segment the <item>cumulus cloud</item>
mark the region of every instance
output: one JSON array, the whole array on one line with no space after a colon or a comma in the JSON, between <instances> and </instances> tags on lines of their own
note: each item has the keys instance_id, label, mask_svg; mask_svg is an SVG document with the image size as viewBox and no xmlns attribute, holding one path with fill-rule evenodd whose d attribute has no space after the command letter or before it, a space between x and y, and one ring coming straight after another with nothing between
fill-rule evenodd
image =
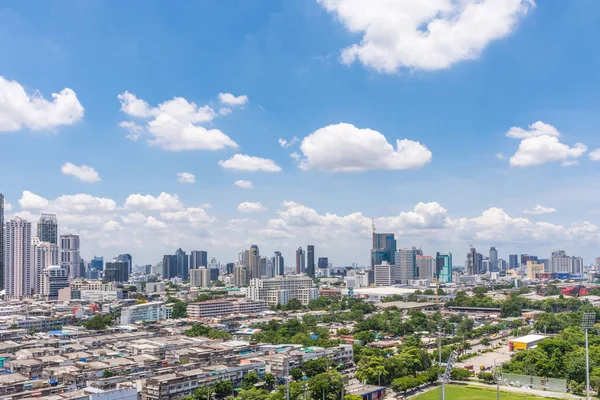
<instances>
[{"instance_id":1,"label":"cumulus cloud","mask_svg":"<svg viewBox=\"0 0 600 400\"><path fill-rule=\"evenodd\" d=\"M541 121L537 121L529 126L529 129L524 129L517 127L513 127L507 132L506 137L521 139L517 152L509 159L509 165L517 167L525 167L543 164L553 162L560 162L562 166L569 166L577 164L579 159L587 150L587 146L581 143L577 143L572 147L560 142L560 132L553 126L545 123Z\"/></svg>"},{"instance_id":2,"label":"cumulus cloud","mask_svg":"<svg viewBox=\"0 0 600 400\"><path fill-rule=\"evenodd\" d=\"M144 127L140 125L139 125L133 121L123 121L119 123L119 126L125 129L129 132L126 136L127 139L134 141L136 141L143 135L144 131Z\"/></svg>"},{"instance_id":3,"label":"cumulus cloud","mask_svg":"<svg viewBox=\"0 0 600 400\"><path fill-rule=\"evenodd\" d=\"M495 155L497 159L502 160L505 158L504 154L500 153L496 153Z\"/></svg>"},{"instance_id":4,"label":"cumulus cloud","mask_svg":"<svg viewBox=\"0 0 600 400\"><path fill-rule=\"evenodd\" d=\"M245 104L248 102L248 98L246 95L242 95L238 96L237 97L230 93L219 93L218 98L220 103L223 104L230 106L240 106Z\"/></svg>"},{"instance_id":5,"label":"cumulus cloud","mask_svg":"<svg viewBox=\"0 0 600 400\"><path fill-rule=\"evenodd\" d=\"M143 129L133 121L124 121L119 124L130 131L128 137L135 140L145 131L148 135L147 143L152 146L156 146L162 149L172 151L195 150L218 150L228 147L235 148L239 146L228 136L217 129L208 129L200 124L212 121L217 114L210 106L199 106L181 97L177 97L159 104L157 107L150 106L146 101L139 99L133 94L126 91L117 96L121 104L121 111L132 117L149 120Z\"/></svg>"},{"instance_id":6,"label":"cumulus cloud","mask_svg":"<svg viewBox=\"0 0 600 400\"><path fill-rule=\"evenodd\" d=\"M278 142L282 148L288 148L294 145L299 142L299 138L295 137L294 137L290 140L289 140L281 138L278 139Z\"/></svg>"},{"instance_id":7,"label":"cumulus cloud","mask_svg":"<svg viewBox=\"0 0 600 400\"><path fill-rule=\"evenodd\" d=\"M225 116L229 115L232 111L231 109L226 107L222 107L221 109L220 107L219 113L221 116Z\"/></svg>"},{"instance_id":8,"label":"cumulus cloud","mask_svg":"<svg viewBox=\"0 0 600 400\"><path fill-rule=\"evenodd\" d=\"M249 213L258 212L262 212L266 211L266 208L259 202L242 202L237 207L238 211L243 212Z\"/></svg>"},{"instance_id":9,"label":"cumulus cloud","mask_svg":"<svg viewBox=\"0 0 600 400\"><path fill-rule=\"evenodd\" d=\"M180 183L196 183L195 175L191 173L187 172L181 172L177 174L178 179L176 180Z\"/></svg>"},{"instance_id":10,"label":"cumulus cloud","mask_svg":"<svg viewBox=\"0 0 600 400\"><path fill-rule=\"evenodd\" d=\"M179 209L184 207L178 196L162 192L156 197L151 195L133 194L128 196L125 202L125 208L132 209L149 210L153 211L160 210Z\"/></svg>"},{"instance_id":11,"label":"cumulus cloud","mask_svg":"<svg viewBox=\"0 0 600 400\"><path fill-rule=\"evenodd\" d=\"M70 175L83 182L91 183L100 182L101 178L94 168L86 165L77 166L67 161L61 168L61 172L66 175Z\"/></svg>"},{"instance_id":12,"label":"cumulus cloud","mask_svg":"<svg viewBox=\"0 0 600 400\"><path fill-rule=\"evenodd\" d=\"M366 66L383 73L393 73L402 68L432 70L447 68L459 61L477 58L491 42L506 37L514 31L520 22L535 5L534 0L516 0L488 1L474 0L452 1L408 1L370 0L316 0L329 12L336 15L339 20L350 32L363 34L361 41L342 50L341 59L344 64L351 64L357 60Z\"/></svg>"},{"instance_id":13,"label":"cumulus cloud","mask_svg":"<svg viewBox=\"0 0 600 400\"><path fill-rule=\"evenodd\" d=\"M20 83L8 80L0 75L0 132L18 131L22 129L41 130L52 130L60 126L74 124L82 120L84 113L84 109L73 90L66 88L57 93L52 93L52 101L47 100L38 90L29 95Z\"/></svg>"},{"instance_id":14,"label":"cumulus cloud","mask_svg":"<svg viewBox=\"0 0 600 400\"><path fill-rule=\"evenodd\" d=\"M273 160L269 159L245 155L243 154L236 154L227 160L220 160L217 164L226 169L230 169L240 171L245 171L252 172L256 171L273 172L279 172L282 170Z\"/></svg>"},{"instance_id":15,"label":"cumulus cloud","mask_svg":"<svg viewBox=\"0 0 600 400\"><path fill-rule=\"evenodd\" d=\"M168 221L187 222L192 224L205 223L216 221L216 219L208 215L203 208L199 207L190 207L183 210L178 211L166 212L162 212L161 215L162 218Z\"/></svg>"},{"instance_id":16,"label":"cumulus cloud","mask_svg":"<svg viewBox=\"0 0 600 400\"><path fill-rule=\"evenodd\" d=\"M246 189L252 189L253 187L253 183L252 181L244 180L239 180L234 183L235 185L235 186Z\"/></svg>"},{"instance_id":17,"label":"cumulus cloud","mask_svg":"<svg viewBox=\"0 0 600 400\"><path fill-rule=\"evenodd\" d=\"M333 172L354 172L372 170L392 170L417 169L422 167L431 161L432 154L425 146L418 142L406 139L396 141L396 149L392 146L382 134L374 130L358 128L351 124L343 123L327 126L316 131L303 139L300 148L304 156L300 163L300 169L315 169Z\"/></svg>"},{"instance_id":18,"label":"cumulus cloud","mask_svg":"<svg viewBox=\"0 0 600 400\"><path fill-rule=\"evenodd\" d=\"M600 161L600 149L595 149L589 153L589 156L590 160L595 161Z\"/></svg>"},{"instance_id":19,"label":"cumulus cloud","mask_svg":"<svg viewBox=\"0 0 600 400\"><path fill-rule=\"evenodd\" d=\"M555 213L557 210L554 208L546 207L541 205L537 205L532 209L527 209L522 212L526 214L537 215L552 213Z\"/></svg>"}]
</instances>

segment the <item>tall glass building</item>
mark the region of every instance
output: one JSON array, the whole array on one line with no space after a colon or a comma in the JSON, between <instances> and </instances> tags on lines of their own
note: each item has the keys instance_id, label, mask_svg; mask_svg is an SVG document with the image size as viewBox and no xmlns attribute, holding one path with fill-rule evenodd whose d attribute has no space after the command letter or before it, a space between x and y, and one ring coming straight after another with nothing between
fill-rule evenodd
<instances>
[{"instance_id":1,"label":"tall glass building","mask_svg":"<svg viewBox=\"0 0 600 400\"><path fill-rule=\"evenodd\" d=\"M452 253L448 252L449 253L442 253L438 252L436 256L436 268L438 280L441 283L452 283Z\"/></svg>"}]
</instances>

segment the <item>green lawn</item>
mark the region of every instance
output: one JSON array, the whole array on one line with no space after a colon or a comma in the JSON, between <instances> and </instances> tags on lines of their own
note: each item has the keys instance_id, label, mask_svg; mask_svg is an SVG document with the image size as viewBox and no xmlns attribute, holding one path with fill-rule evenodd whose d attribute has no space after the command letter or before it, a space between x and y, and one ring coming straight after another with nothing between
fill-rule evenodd
<instances>
[{"instance_id":1,"label":"green lawn","mask_svg":"<svg viewBox=\"0 0 600 400\"><path fill-rule=\"evenodd\" d=\"M496 392L495 387L490 389L474 387L457 386L447 385L446 388L446 400L459 400L463 399L472 400L496 400ZM520 394L503 391L501 391L500 398L502 400L541 400L542 398L524 394ZM415 400L439 400L440 396L439 391L442 390L438 388L416 397Z\"/></svg>"}]
</instances>

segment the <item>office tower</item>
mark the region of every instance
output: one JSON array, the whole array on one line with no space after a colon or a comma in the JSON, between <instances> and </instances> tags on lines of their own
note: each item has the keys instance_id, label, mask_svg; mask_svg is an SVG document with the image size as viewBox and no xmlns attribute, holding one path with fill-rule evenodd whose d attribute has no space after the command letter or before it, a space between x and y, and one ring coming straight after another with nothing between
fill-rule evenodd
<instances>
[{"instance_id":1,"label":"office tower","mask_svg":"<svg viewBox=\"0 0 600 400\"><path fill-rule=\"evenodd\" d=\"M192 287L207 288L212 286L212 280L210 274L210 270L203 266L196 269L190 269L190 283Z\"/></svg>"},{"instance_id":2,"label":"office tower","mask_svg":"<svg viewBox=\"0 0 600 400\"><path fill-rule=\"evenodd\" d=\"M226 266L226 275L230 275L233 274L234 269L235 265L235 263L227 263Z\"/></svg>"},{"instance_id":3,"label":"office tower","mask_svg":"<svg viewBox=\"0 0 600 400\"><path fill-rule=\"evenodd\" d=\"M498 258L498 271L506 271L508 268L508 264L505 260L500 258L499 260Z\"/></svg>"},{"instance_id":4,"label":"office tower","mask_svg":"<svg viewBox=\"0 0 600 400\"><path fill-rule=\"evenodd\" d=\"M68 288L70 286L69 279L69 270L65 267L54 265L45 267L41 273L39 293L47 300L58 300L58 293L60 289ZM56 245L52 244L52 245L57 247Z\"/></svg>"},{"instance_id":5,"label":"office tower","mask_svg":"<svg viewBox=\"0 0 600 400\"><path fill-rule=\"evenodd\" d=\"M465 265L465 273L468 275L475 275L480 273L479 269L477 253L476 249L473 247L471 247L467 255L467 259Z\"/></svg>"},{"instance_id":6,"label":"office tower","mask_svg":"<svg viewBox=\"0 0 600 400\"><path fill-rule=\"evenodd\" d=\"M570 258L572 263L571 268L571 273L574 274L582 274L583 272L584 265L583 264L583 258L574 256Z\"/></svg>"},{"instance_id":7,"label":"office tower","mask_svg":"<svg viewBox=\"0 0 600 400\"><path fill-rule=\"evenodd\" d=\"M60 265L68 269L70 278L72 279L80 276L80 240L78 235L68 234L64 235L60 235L60 244L61 250L60 261Z\"/></svg>"},{"instance_id":8,"label":"office tower","mask_svg":"<svg viewBox=\"0 0 600 400\"><path fill-rule=\"evenodd\" d=\"M492 272L497 272L498 270L498 253L495 247L491 247L489 251L489 256L491 269L489 270Z\"/></svg>"},{"instance_id":9,"label":"office tower","mask_svg":"<svg viewBox=\"0 0 600 400\"><path fill-rule=\"evenodd\" d=\"M193 269L201 267L201 266L208 267L208 259L207 252L205 251L200 251L196 250L191 252L190 257L190 269Z\"/></svg>"},{"instance_id":10,"label":"office tower","mask_svg":"<svg viewBox=\"0 0 600 400\"><path fill-rule=\"evenodd\" d=\"M418 276L418 271L416 261L416 255L417 249L413 246L404 246L395 252L395 258L394 262L395 266L395 283L403 284L407 284L409 280L412 280Z\"/></svg>"},{"instance_id":11,"label":"office tower","mask_svg":"<svg viewBox=\"0 0 600 400\"><path fill-rule=\"evenodd\" d=\"M219 279L219 275L220 273L219 268L214 268L214 267L212 268L207 268L209 274L209 278L211 281L215 281Z\"/></svg>"},{"instance_id":12,"label":"office tower","mask_svg":"<svg viewBox=\"0 0 600 400\"><path fill-rule=\"evenodd\" d=\"M328 257L319 257L318 260L318 268L322 270L323 269L328 269L329 267Z\"/></svg>"},{"instance_id":13,"label":"office tower","mask_svg":"<svg viewBox=\"0 0 600 400\"><path fill-rule=\"evenodd\" d=\"M175 257L176 255L176 261L177 265L176 276L177 276L183 279L188 279L189 273L189 263L188 265L189 260L187 254L180 247L176 252Z\"/></svg>"},{"instance_id":14,"label":"office tower","mask_svg":"<svg viewBox=\"0 0 600 400\"><path fill-rule=\"evenodd\" d=\"M302 248L303 247L299 247L296 252L296 271L295 269L296 274L300 274L305 273L306 269L305 266L306 262L305 258L305 254Z\"/></svg>"},{"instance_id":15,"label":"office tower","mask_svg":"<svg viewBox=\"0 0 600 400\"><path fill-rule=\"evenodd\" d=\"M248 285L250 281L250 272L249 268L244 265L240 264L234 267L234 285L238 287L242 287Z\"/></svg>"},{"instance_id":16,"label":"office tower","mask_svg":"<svg viewBox=\"0 0 600 400\"><path fill-rule=\"evenodd\" d=\"M94 256L90 262L89 264L89 268L95 270L99 271L103 271L104 267L104 264L103 257L100 257Z\"/></svg>"},{"instance_id":17,"label":"office tower","mask_svg":"<svg viewBox=\"0 0 600 400\"><path fill-rule=\"evenodd\" d=\"M129 274L131 274L133 265L132 262L132 256L129 254L119 254L121 255L117 256L116 260L122 262L127 262L129 266Z\"/></svg>"},{"instance_id":18,"label":"office tower","mask_svg":"<svg viewBox=\"0 0 600 400\"><path fill-rule=\"evenodd\" d=\"M389 264L393 264L394 262L395 253L397 249L396 245L396 241L393 233L373 233L373 246L371 252L371 269L377 264L381 265L382 261L387 261Z\"/></svg>"},{"instance_id":19,"label":"office tower","mask_svg":"<svg viewBox=\"0 0 600 400\"><path fill-rule=\"evenodd\" d=\"M491 262L489 258L487 257L485 257L482 261L482 266L481 273L484 273L491 272Z\"/></svg>"},{"instance_id":20,"label":"office tower","mask_svg":"<svg viewBox=\"0 0 600 400\"><path fill-rule=\"evenodd\" d=\"M274 274L280 276L284 276L285 272L284 261L284 259L281 252L279 251L275 251L274 254L273 262L274 266Z\"/></svg>"},{"instance_id":21,"label":"office tower","mask_svg":"<svg viewBox=\"0 0 600 400\"><path fill-rule=\"evenodd\" d=\"M308 276L313 277L315 276L315 254L314 245L307 245L307 259L306 272Z\"/></svg>"},{"instance_id":22,"label":"office tower","mask_svg":"<svg viewBox=\"0 0 600 400\"><path fill-rule=\"evenodd\" d=\"M58 266L59 262L59 249L56 244L48 242L40 242L38 237L32 239L33 249L34 264L33 275L33 286L35 293L42 294L42 285L41 280L43 271L50 266ZM65 268L58 267L61 271ZM55 271L52 273L60 273Z\"/></svg>"},{"instance_id":23,"label":"office tower","mask_svg":"<svg viewBox=\"0 0 600 400\"><path fill-rule=\"evenodd\" d=\"M257 245L252 245L248 251L247 258L248 266L252 279L256 278L260 278L260 267L259 263L260 259L260 255L259 250Z\"/></svg>"},{"instance_id":24,"label":"office tower","mask_svg":"<svg viewBox=\"0 0 600 400\"><path fill-rule=\"evenodd\" d=\"M169 279L173 278L177 276L177 255L163 255L162 272L162 279Z\"/></svg>"},{"instance_id":25,"label":"office tower","mask_svg":"<svg viewBox=\"0 0 600 400\"><path fill-rule=\"evenodd\" d=\"M266 278L271 278L270 274L267 267L267 261L266 257L259 257L259 275L261 279Z\"/></svg>"},{"instance_id":26,"label":"office tower","mask_svg":"<svg viewBox=\"0 0 600 400\"><path fill-rule=\"evenodd\" d=\"M4 262L6 275L5 280L6 297L10 299L18 299L31 296L34 286L34 278L31 249L32 248L31 223L17 217L13 220L6 222L4 236Z\"/></svg>"},{"instance_id":27,"label":"office tower","mask_svg":"<svg viewBox=\"0 0 600 400\"><path fill-rule=\"evenodd\" d=\"M5 252L5 248L4 231L5 227L4 220L4 195L0 192L0 290L4 289L5 285L4 286L5 278L5 271L4 266L5 258L4 254Z\"/></svg>"},{"instance_id":28,"label":"office tower","mask_svg":"<svg viewBox=\"0 0 600 400\"><path fill-rule=\"evenodd\" d=\"M105 266L103 280L106 282L118 282L123 283L129 281L129 265L127 262L119 261L114 261L112 262L107 262Z\"/></svg>"},{"instance_id":29,"label":"office tower","mask_svg":"<svg viewBox=\"0 0 600 400\"><path fill-rule=\"evenodd\" d=\"M384 261L380 264L375 265L374 270L374 282L375 286L392 286L396 282L395 265L390 264L386 261Z\"/></svg>"},{"instance_id":30,"label":"office tower","mask_svg":"<svg viewBox=\"0 0 600 400\"><path fill-rule=\"evenodd\" d=\"M48 242L58 246L58 227L57 218L55 214L46 214L42 213L38 221L37 226L37 236L41 242Z\"/></svg>"},{"instance_id":31,"label":"office tower","mask_svg":"<svg viewBox=\"0 0 600 400\"><path fill-rule=\"evenodd\" d=\"M417 255L416 260L417 268L419 272L419 279L431 279L436 277L435 261L432 256L421 256Z\"/></svg>"},{"instance_id":32,"label":"office tower","mask_svg":"<svg viewBox=\"0 0 600 400\"><path fill-rule=\"evenodd\" d=\"M517 269L519 265L518 260L518 255L516 254L510 254L509 257L509 264L508 268L511 270L515 270Z\"/></svg>"},{"instance_id":33,"label":"office tower","mask_svg":"<svg viewBox=\"0 0 600 400\"><path fill-rule=\"evenodd\" d=\"M437 252L436 257L436 272L439 283L452 283L452 253L448 252Z\"/></svg>"}]
</instances>

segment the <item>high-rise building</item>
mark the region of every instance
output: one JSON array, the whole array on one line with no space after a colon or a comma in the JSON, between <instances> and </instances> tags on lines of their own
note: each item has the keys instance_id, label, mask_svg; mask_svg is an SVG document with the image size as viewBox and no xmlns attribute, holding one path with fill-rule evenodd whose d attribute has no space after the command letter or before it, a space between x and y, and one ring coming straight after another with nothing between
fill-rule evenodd
<instances>
[{"instance_id":1,"label":"high-rise building","mask_svg":"<svg viewBox=\"0 0 600 400\"><path fill-rule=\"evenodd\" d=\"M58 227L57 218L55 214L48 214L42 213L38 221L37 226L37 236L41 242L48 242L58 246Z\"/></svg>"},{"instance_id":2,"label":"high-rise building","mask_svg":"<svg viewBox=\"0 0 600 400\"><path fill-rule=\"evenodd\" d=\"M233 274L235 265L235 263L227 263L226 266L226 274L229 275Z\"/></svg>"},{"instance_id":3,"label":"high-rise building","mask_svg":"<svg viewBox=\"0 0 600 400\"><path fill-rule=\"evenodd\" d=\"M59 249L56 244L48 242L40 242L37 237L32 240L33 248L34 265L33 276L33 284L35 293L41 294L42 286L41 280L43 271L50 266L58 266L59 262Z\"/></svg>"},{"instance_id":4,"label":"high-rise building","mask_svg":"<svg viewBox=\"0 0 600 400\"><path fill-rule=\"evenodd\" d=\"M251 275L251 279L260 278L261 271L260 270L260 254L259 249L257 245L252 245L248 251L248 265Z\"/></svg>"},{"instance_id":5,"label":"high-rise building","mask_svg":"<svg viewBox=\"0 0 600 400\"><path fill-rule=\"evenodd\" d=\"M105 266L103 280L106 282L127 282L129 279L129 265L127 262L119 261L115 261L111 262L107 262Z\"/></svg>"},{"instance_id":6,"label":"high-rise building","mask_svg":"<svg viewBox=\"0 0 600 400\"><path fill-rule=\"evenodd\" d=\"M498 258L498 271L506 271L508 268L508 264L505 260L500 258L499 260Z\"/></svg>"},{"instance_id":7,"label":"high-rise building","mask_svg":"<svg viewBox=\"0 0 600 400\"><path fill-rule=\"evenodd\" d=\"M315 252L314 245L307 245L307 259L306 272L308 276L313 277L315 276Z\"/></svg>"},{"instance_id":8,"label":"high-rise building","mask_svg":"<svg viewBox=\"0 0 600 400\"><path fill-rule=\"evenodd\" d=\"M568 256L564 250L556 250L552 252L550 260L550 272L555 273L581 274L583 271L583 260L582 257Z\"/></svg>"},{"instance_id":9,"label":"high-rise building","mask_svg":"<svg viewBox=\"0 0 600 400\"><path fill-rule=\"evenodd\" d=\"M484 258L482 254L481 253L477 253L476 256L475 268L476 274L481 274L484 272L483 265L483 260Z\"/></svg>"},{"instance_id":10,"label":"high-rise building","mask_svg":"<svg viewBox=\"0 0 600 400\"><path fill-rule=\"evenodd\" d=\"M90 270L103 271L104 267L104 264L103 257L100 257L94 256L91 260L89 264L89 268Z\"/></svg>"},{"instance_id":11,"label":"high-rise building","mask_svg":"<svg viewBox=\"0 0 600 400\"><path fill-rule=\"evenodd\" d=\"M466 261L465 266L465 273L468 275L475 275L480 273L477 262L478 260L477 254L478 254L475 248L471 247L468 252Z\"/></svg>"},{"instance_id":12,"label":"high-rise building","mask_svg":"<svg viewBox=\"0 0 600 400\"><path fill-rule=\"evenodd\" d=\"M239 264L234 267L234 285L238 287L240 287L247 286L250 282L250 271L248 267L242 264Z\"/></svg>"},{"instance_id":13,"label":"high-rise building","mask_svg":"<svg viewBox=\"0 0 600 400\"><path fill-rule=\"evenodd\" d=\"M201 266L208 267L208 259L207 252L205 251L201 251L195 250L191 252L190 257L190 269L193 269L201 267Z\"/></svg>"},{"instance_id":14,"label":"high-rise building","mask_svg":"<svg viewBox=\"0 0 600 400\"><path fill-rule=\"evenodd\" d=\"M212 286L212 281L210 275L210 270L203 266L196 269L190 269L190 283L192 287L207 288Z\"/></svg>"},{"instance_id":15,"label":"high-rise building","mask_svg":"<svg viewBox=\"0 0 600 400\"><path fill-rule=\"evenodd\" d=\"M492 272L497 272L498 270L498 253L495 247L491 247L489 251L489 256L491 269L489 270Z\"/></svg>"},{"instance_id":16,"label":"high-rise building","mask_svg":"<svg viewBox=\"0 0 600 400\"><path fill-rule=\"evenodd\" d=\"M510 254L509 257L509 263L508 268L511 270L515 270L517 269L519 265L518 256L517 254Z\"/></svg>"},{"instance_id":17,"label":"high-rise building","mask_svg":"<svg viewBox=\"0 0 600 400\"><path fill-rule=\"evenodd\" d=\"M51 265L44 268L41 274L39 293L47 300L57 300L59 290L70 287L69 278L69 273L68 268L57 265ZM58 247L54 244L50 244L52 245Z\"/></svg>"},{"instance_id":18,"label":"high-rise building","mask_svg":"<svg viewBox=\"0 0 600 400\"><path fill-rule=\"evenodd\" d=\"M246 298L254 300L266 300L269 305L283 304L287 304L289 300L296 299L300 301L303 305L307 305L312 300L318 298L318 289L314 284L312 278L305 276L297 276L285 277L278 276L278 277L267 279L252 279L249 287L246 293Z\"/></svg>"},{"instance_id":19,"label":"high-rise building","mask_svg":"<svg viewBox=\"0 0 600 400\"><path fill-rule=\"evenodd\" d=\"M393 233L373 233L373 246L371 252L371 266L372 268L377 264L381 265L382 261L386 261L390 264L394 263L395 252L397 251L396 241Z\"/></svg>"},{"instance_id":20,"label":"high-rise building","mask_svg":"<svg viewBox=\"0 0 600 400\"><path fill-rule=\"evenodd\" d=\"M186 252L180 248L176 251L177 269L177 276L183 279L188 279L189 275L189 260Z\"/></svg>"},{"instance_id":21,"label":"high-rise building","mask_svg":"<svg viewBox=\"0 0 600 400\"><path fill-rule=\"evenodd\" d=\"M436 267L437 277L439 282L448 283L452 283L452 253L448 252L437 252L436 257Z\"/></svg>"},{"instance_id":22,"label":"high-rise building","mask_svg":"<svg viewBox=\"0 0 600 400\"><path fill-rule=\"evenodd\" d=\"M7 298L18 299L31 296L34 288L34 273L32 251L31 223L17 217L13 220L6 222L4 235L4 261L6 276L5 286Z\"/></svg>"},{"instance_id":23,"label":"high-rise building","mask_svg":"<svg viewBox=\"0 0 600 400\"><path fill-rule=\"evenodd\" d=\"M318 260L318 267L320 270L327 269L329 268L329 264L328 259L327 257L319 257Z\"/></svg>"},{"instance_id":24,"label":"high-rise building","mask_svg":"<svg viewBox=\"0 0 600 400\"><path fill-rule=\"evenodd\" d=\"M375 286L390 286L396 283L396 270L395 265L391 264L390 265L387 261L383 261L382 264L375 265L374 271L374 282Z\"/></svg>"},{"instance_id":25,"label":"high-rise building","mask_svg":"<svg viewBox=\"0 0 600 400\"><path fill-rule=\"evenodd\" d=\"M60 244L61 250L60 261L60 265L68 269L70 278L72 279L80 276L80 239L78 235L68 234L64 235L60 235Z\"/></svg>"},{"instance_id":26,"label":"high-rise building","mask_svg":"<svg viewBox=\"0 0 600 400\"><path fill-rule=\"evenodd\" d=\"M162 279L169 279L173 278L177 276L177 255L163 255L162 272Z\"/></svg>"},{"instance_id":27,"label":"high-rise building","mask_svg":"<svg viewBox=\"0 0 600 400\"><path fill-rule=\"evenodd\" d=\"M407 284L409 280L412 280L419 276L416 261L416 255L417 249L413 246L404 246L395 252L395 283L403 284Z\"/></svg>"},{"instance_id":28,"label":"high-rise building","mask_svg":"<svg viewBox=\"0 0 600 400\"><path fill-rule=\"evenodd\" d=\"M129 266L129 274L133 273L132 272L133 263L132 262L132 256L129 254L119 254L121 255L117 256L116 260L122 262L127 262Z\"/></svg>"},{"instance_id":29,"label":"high-rise building","mask_svg":"<svg viewBox=\"0 0 600 400\"><path fill-rule=\"evenodd\" d=\"M209 278L211 281L215 281L219 279L219 275L220 273L219 268L214 267L212 268L208 268L209 274Z\"/></svg>"},{"instance_id":30,"label":"high-rise building","mask_svg":"<svg viewBox=\"0 0 600 400\"><path fill-rule=\"evenodd\" d=\"M305 254L302 248L303 247L299 247L296 252L296 271L295 269L296 274L301 274L306 272L306 268L305 267L306 263Z\"/></svg>"},{"instance_id":31,"label":"high-rise building","mask_svg":"<svg viewBox=\"0 0 600 400\"><path fill-rule=\"evenodd\" d=\"M481 273L486 273L491 272L491 262L489 258L490 257L485 257L482 261L482 266Z\"/></svg>"},{"instance_id":32,"label":"high-rise building","mask_svg":"<svg viewBox=\"0 0 600 400\"><path fill-rule=\"evenodd\" d=\"M419 272L419 279L431 279L436 277L436 273L435 262L434 258L431 256L421 256L417 255L416 258L417 268Z\"/></svg>"},{"instance_id":33,"label":"high-rise building","mask_svg":"<svg viewBox=\"0 0 600 400\"><path fill-rule=\"evenodd\" d=\"M285 272L284 261L284 259L281 252L279 251L275 251L274 253L273 262L274 268L274 272L276 276L284 276Z\"/></svg>"},{"instance_id":34,"label":"high-rise building","mask_svg":"<svg viewBox=\"0 0 600 400\"><path fill-rule=\"evenodd\" d=\"M0 290L4 289L5 285L4 286L5 280L5 270L4 266L5 258L4 254L5 250L4 229L5 229L4 216L4 195L0 192Z\"/></svg>"}]
</instances>

